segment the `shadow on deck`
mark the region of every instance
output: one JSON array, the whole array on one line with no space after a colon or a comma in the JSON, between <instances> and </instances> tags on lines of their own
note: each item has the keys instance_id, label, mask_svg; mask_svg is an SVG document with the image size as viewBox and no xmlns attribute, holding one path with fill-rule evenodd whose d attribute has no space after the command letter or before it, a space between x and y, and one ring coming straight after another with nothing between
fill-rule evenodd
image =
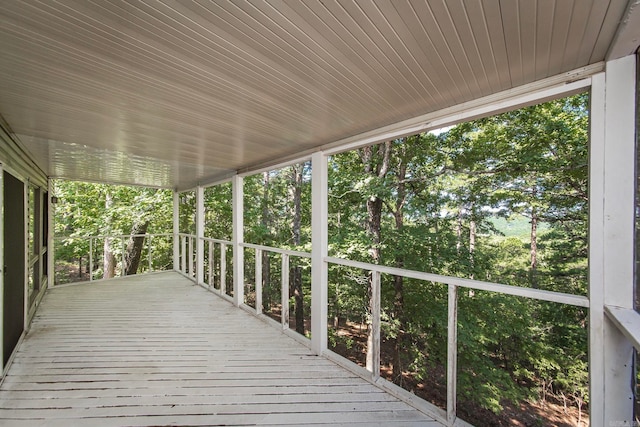
<instances>
[{"instance_id":1,"label":"shadow on deck","mask_svg":"<svg viewBox=\"0 0 640 427\"><path fill-rule=\"evenodd\" d=\"M281 332L175 273L163 273L57 288L49 290L0 389L0 425L23 426L72 426L223 425L349 425L440 426L437 422L352 373L324 358L312 355L309 349Z\"/></svg>"}]
</instances>

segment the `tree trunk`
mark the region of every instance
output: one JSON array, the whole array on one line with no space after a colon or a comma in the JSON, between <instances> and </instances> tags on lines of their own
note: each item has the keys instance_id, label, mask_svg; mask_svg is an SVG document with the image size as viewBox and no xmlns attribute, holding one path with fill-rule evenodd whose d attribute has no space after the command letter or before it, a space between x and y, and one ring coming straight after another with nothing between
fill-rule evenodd
<instances>
[{"instance_id":1,"label":"tree trunk","mask_svg":"<svg viewBox=\"0 0 640 427\"><path fill-rule=\"evenodd\" d=\"M476 230L476 224L473 218L473 206L470 212L471 218L469 222L469 264L470 278L474 280L474 257L476 238L477 231Z\"/></svg>"},{"instance_id":2,"label":"tree trunk","mask_svg":"<svg viewBox=\"0 0 640 427\"><path fill-rule=\"evenodd\" d=\"M366 231L371 240L370 254L374 264L379 264L381 260L381 221L383 204L383 200L374 193L367 198L366 203L367 212ZM365 172L380 179L385 177L389 169L390 164L391 146L390 141L373 147L366 147L359 150L360 157L363 163ZM367 287L368 309L368 318L373 319L373 302L372 275L370 274ZM367 347L371 350L374 339L373 334L373 328L369 326L367 334ZM374 159L374 149L376 150Z\"/></svg>"},{"instance_id":3,"label":"tree trunk","mask_svg":"<svg viewBox=\"0 0 640 427\"><path fill-rule=\"evenodd\" d=\"M271 274L270 262L271 258L268 251L262 251L262 277L263 297L262 308L265 313L271 311L271 306L272 302L273 294L271 287Z\"/></svg>"},{"instance_id":4,"label":"tree trunk","mask_svg":"<svg viewBox=\"0 0 640 427\"><path fill-rule=\"evenodd\" d=\"M150 222L148 220L143 223L135 223L132 228L130 237L127 244L124 259L125 263L124 272L125 275L132 275L136 274L140 263L145 236ZM142 236L133 237L137 235L143 235Z\"/></svg>"},{"instance_id":5,"label":"tree trunk","mask_svg":"<svg viewBox=\"0 0 640 427\"><path fill-rule=\"evenodd\" d=\"M537 278L537 268L538 264L537 255L537 228L539 219L535 208L532 208L531 217L531 226L530 237L531 241L530 246L530 270L529 274L531 287L535 289L539 288L538 287Z\"/></svg>"},{"instance_id":6,"label":"tree trunk","mask_svg":"<svg viewBox=\"0 0 640 427\"><path fill-rule=\"evenodd\" d=\"M462 248L462 235L463 213L463 209L461 206L458 211L457 221L456 226L456 238L457 236L456 248L457 254L460 255L460 252Z\"/></svg>"},{"instance_id":7,"label":"tree trunk","mask_svg":"<svg viewBox=\"0 0 640 427\"><path fill-rule=\"evenodd\" d=\"M289 187L289 194L293 209L292 224L291 230L292 234L292 244L297 247L301 242L301 220L302 214L301 207L302 185L303 171L304 165L298 164L291 167L291 179ZM294 303L295 305L294 310L296 322L295 328L298 333L304 335L305 331L304 318L304 296L302 284L302 270L300 266L295 266L292 270L291 279L293 287Z\"/></svg>"},{"instance_id":8,"label":"tree trunk","mask_svg":"<svg viewBox=\"0 0 640 427\"><path fill-rule=\"evenodd\" d=\"M104 269L103 278L106 279L113 278L115 275L116 258L111 248L111 239L107 236L104 241L104 249L103 253L104 259L103 266L104 264ZM107 211L113 206L113 201L111 193L107 191L105 198L105 207ZM109 230L110 228L110 224L107 224ZM108 220L111 215L107 215Z\"/></svg>"}]
</instances>

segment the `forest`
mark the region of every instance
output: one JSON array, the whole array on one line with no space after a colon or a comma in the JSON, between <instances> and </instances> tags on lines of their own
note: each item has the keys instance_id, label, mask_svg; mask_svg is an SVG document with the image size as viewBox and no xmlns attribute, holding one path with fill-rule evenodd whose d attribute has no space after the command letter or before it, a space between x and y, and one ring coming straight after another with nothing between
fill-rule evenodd
<instances>
[{"instance_id":1,"label":"forest","mask_svg":"<svg viewBox=\"0 0 640 427\"><path fill-rule=\"evenodd\" d=\"M329 256L443 275L586 296L588 247L588 94L581 94L461 124L435 132L418 134L334 155L329 158ZM457 416L475 425L588 425L587 309L485 291L461 290L458 296ZM55 180L55 227L56 283L104 278L172 268L172 191ZM446 407L447 319L447 285L383 274L381 280L381 376L438 406ZM306 162L244 178L244 242L309 252L311 247L311 162ZM364 270L332 264L329 270L329 348L363 366L371 320L371 275ZM310 261L305 258L292 258L289 272L291 328L309 337L310 295ZM205 188L205 237L231 240L231 183ZM263 312L277 319L280 314L280 254L262 252ZM180 193L180 233L195 234L195 191ZM253 249L245 248L246 303L254 304L251 283L256 277Z\"/></svg>"}]
</instances>

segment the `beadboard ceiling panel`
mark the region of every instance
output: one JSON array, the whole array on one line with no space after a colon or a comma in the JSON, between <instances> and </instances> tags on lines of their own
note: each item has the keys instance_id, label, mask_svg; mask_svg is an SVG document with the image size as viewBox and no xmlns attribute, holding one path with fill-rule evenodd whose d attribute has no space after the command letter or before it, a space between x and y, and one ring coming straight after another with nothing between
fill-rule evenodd
<instances>
[{"instance_id":1,"label":"beadboard ceiling panel","mask_svg":"<svg viewBox=\"0 0 640 427\"><path fill-rule=\"evenodd\" d=\"M303 152L378 128L603 61L617 36L629 47L639 31L621 23L639 0L542 0L220 0L212 1L136 0L6 0L0 9L0 114L40 167L52 177L165 187L184 188Z\"/></svg>"}]
</instances>

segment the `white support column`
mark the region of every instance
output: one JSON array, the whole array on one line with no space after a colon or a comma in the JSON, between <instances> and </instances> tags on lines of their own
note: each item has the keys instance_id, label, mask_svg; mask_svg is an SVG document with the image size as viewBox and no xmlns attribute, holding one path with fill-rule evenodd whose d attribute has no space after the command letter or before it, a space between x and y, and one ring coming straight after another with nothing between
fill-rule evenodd
<instances>
[{"instance_id":1,"label":"white support column","mask_svg":"<svg viewBox=\"0 0 640 427\"><path fill-rule=\"evenodd\" d=\"M589 280L590 316L589 346L590 368L590 416L592 425L633 425L632 357L633 353L632 345L609 319L604 316L604 305L633 308L634 294L634 213L635 177L635 56L630 56L606 63L606 73L593 76L592 81L590 170L590 205Z\"/></svg>"},{"instance_id":2,"label":"white support column","mask_svg":"<svg viewBox=\"0 0 640 427\"><path fill-rule=\"evenodd\" d=\"M311 348L313 352L319 355L327 349L327 313L328 291L328 267L325 259L328 254L328 172L327 168L328 160L323 152L317 152L312 155L312 264L311 291L312 296L311 305Z\"/></svg>"},{"instance_id":3,"label":"white support column","mask_svg":"<svg viewBox=\"0 0 640 427\"><path fill-rule=\"evenodd\" d=\"M180 271L180 250L179 227L179 193L174 190L173 193L173 271Z\"/></svg>"},{"instance_id":4,"label":"white support column","mask_svg":"<svg viewBox=\"0 0 640 427\"><path fill-rule=\"evenodd\" d=\"M604 374L604 245L603 241L604 231L604 170L605 110L605 73L592 76L590 116L591 127L590 131L589 170L589 297L590 301L589 320L589 347L590 421L596 425L604 425L604 405L605 401Z\"/></svg>"},{"instance_id":5,"label":"white support column","mask_svg":"<svg viewBox=\"0 0 640 427\"><path fill-rule=\"evenodd\" d=\"M46 236L47 240L47 258L48 266L47 271L48 287L51 288L55 285L55 258L54 225L55 205L50 201L53 196L53 187L52 182L49 178L48 183L48 197L49 199L47 204L48 208L48 235ZM0 206L2 206L1 202Z\"/></svg>"},{"instance_id":6,"label":"white support column","mask_svg":"<svg viewBox=\"0 0 640 427\"><path fill-rule=\"evenodd\" d=\"M198 186L196 190L196 266L195 264L196 271L196 275L195 279L197 284L204 284L204 189L202 186Z\"/></svg>"},{"instance_id":7,"label":"white support column","mask_svg":"<svg viewBox=\"0 0 640 427\"><path fill-rule=\"evenodd\" d=\"M42 291L42 285L45 268L44 269L43 256L43 250L47 243L42 240L47 238L43 234L44 226L43 222L44 218L44 202L46 197L48 197L45 193L45 188L40 187L36 193L37 198L36 209L37 220L35 229L36 247L38 257L37 266L38 271L37 274L37 281L34 285L38 293Z\"/></svg>"},{"instance_id":8,"label":"white support column","mask_svg":"<svg viewBox=\"0 0 640 427\"><path fill-rule=\"evenodd\" d=\"M0 360L0 378L3 378L4 374L4 338L3 334L4 330L4 265L4 172L2 163L0 163L0 312L3 316L0 316L0 357L3 357Z\"/></svg>"},{"instance_id":9,"label":"white support column","mask_svg":"<svg viewBox=\"0 0 640 427\"><path fill-rule=\"evenodd\" d=\"M244 243L243 216L244 212L243 203L243 177L235 175L232 180L233 233L232 237L233 251L233 260L234 280L233 284L234 294L233 296L235 305L239 306L244 303L244 249L240 245Z\"/></svg>"},{"instance_id":10,"label":"white support column","mask_svg":"<svg viewBox=\"0 0 640 427\"><path fill-rule=\"evenodd\" d=\"M24 291L24 300L23 298L24 305L23 330L26 331L29 329L29 281L30 259L31 255L29 252L29 180L27 179L23 184L24 219L24 232L23 236L25 244L24 255L24 273L23 277Z\"/></svg>"}]
</instances>

